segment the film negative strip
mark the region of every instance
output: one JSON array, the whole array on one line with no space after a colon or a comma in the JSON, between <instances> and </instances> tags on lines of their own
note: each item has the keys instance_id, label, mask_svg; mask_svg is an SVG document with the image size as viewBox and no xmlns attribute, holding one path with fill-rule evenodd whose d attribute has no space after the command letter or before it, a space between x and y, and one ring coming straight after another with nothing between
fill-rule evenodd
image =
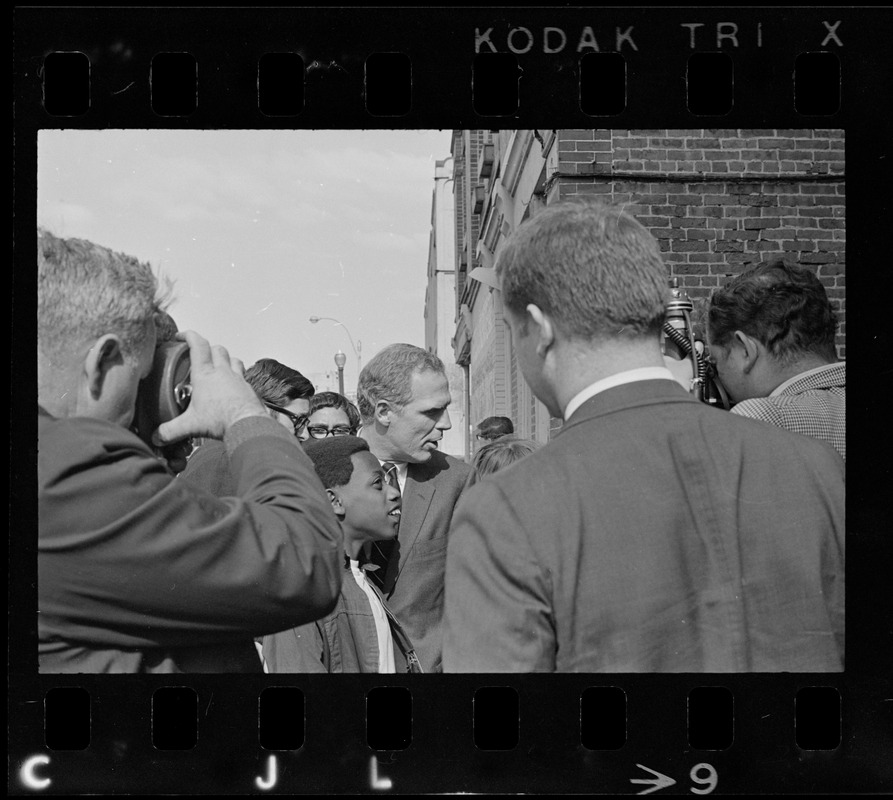
<instances>
[{"instance_id":1,"label":"film negative strip","mask_svg":"<svg viewBox=\"0 0 893 800\"><path fill-rule=\"evenodd\" d=\"M9 607L9 792L15 794L481 793L706 794L714 793L874 794L893 790L889 563L891 516L883 382L893 349L883 303L893 289L883 244L889 227L893 80L889 59L890 8L490 8L269 8L183 9L17 8L15 14L15 176ZM804 180L847 185L847 256L858 272L845 295L856 314L846 331L857 405L847 432L851 450L847 534L846 665L843 673L460 675L46 675L37 671L36 513L33 493L37 437L23 387L35 385L34 258L40 131L110 129L420 129L627 132L626 155L577 149L590 172L661 174L687 139L702 139L701 152L720 148L710 141L747 130L762 149L796 149L800 132L822 132L829 152L845 140L845 158L828 158ZM660 139L664 158L640 156Z\"/></svg>"}]
</instances>

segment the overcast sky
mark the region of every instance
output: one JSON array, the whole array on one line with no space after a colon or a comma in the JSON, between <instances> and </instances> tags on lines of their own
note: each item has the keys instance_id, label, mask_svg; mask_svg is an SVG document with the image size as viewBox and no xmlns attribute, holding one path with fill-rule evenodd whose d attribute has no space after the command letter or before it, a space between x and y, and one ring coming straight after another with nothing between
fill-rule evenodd
<instances>
[{"instance_id":1,"label":"overcast sky","mask_svg":"<svg viewBox=\"0 0 893 800\"><path fill-rule=\"evenodd\" d=\"M424 346L424 304L435 161L449 157L450 131L220 131L66 130L40 132L38 155L38 222L59 236L83 238L139 258L174 280L174 302L169 310L181 329L192 328L249 365L261 357L272 357L303 372L325 390L328 370L332 389L337 387L333 355L338 348L346 352L345 387L351 394L356 388L357 360L344 329L327 320L311 325L309 316L332 317L343 322L366 363L382 346L399 340Z\"/></svg>"}]
</instances>

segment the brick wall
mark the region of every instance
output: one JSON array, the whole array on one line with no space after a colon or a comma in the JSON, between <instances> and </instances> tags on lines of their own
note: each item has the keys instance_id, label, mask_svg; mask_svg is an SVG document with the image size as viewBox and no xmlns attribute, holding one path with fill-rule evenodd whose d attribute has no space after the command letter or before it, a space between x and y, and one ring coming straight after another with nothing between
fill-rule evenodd
<instances>
[{"instance_id":1,"label":"brick wall","mask_svg":"<svg viewBox=\"0 0 893 800\"><path fill-rule=\"evenodd\" d=\"M844 132L835 129L773 130L568 130L558 131L559 171L550 193L562 198L586 194L604 195L606 200L624 204L657 238L670 272L699 306L712 290L747 267L774 256L785 256L814 269L826 288L839 317L838 351L845 358L845 233Z\"/></svg>"}]
</instances>

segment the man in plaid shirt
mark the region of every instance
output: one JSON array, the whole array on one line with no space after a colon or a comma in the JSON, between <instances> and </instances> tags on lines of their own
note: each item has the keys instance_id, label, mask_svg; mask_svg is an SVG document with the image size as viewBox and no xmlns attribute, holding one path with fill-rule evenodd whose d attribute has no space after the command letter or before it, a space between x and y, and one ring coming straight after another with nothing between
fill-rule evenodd
<instances>
[{"instance_id":1,"label":"man in plaid shirt","mask_svg":"<svg viewBox=\"0 0 893 800\"><path fill-rule=\"evenodd\" d=\"M828 442L845 459L846 364L837 360L835 341L837 319L823 286L812 270L777 259L748 270L712 294L710 300L707 323L709 348L720 378L734 401L733 412Z\"/></svg>"}]
</instances>

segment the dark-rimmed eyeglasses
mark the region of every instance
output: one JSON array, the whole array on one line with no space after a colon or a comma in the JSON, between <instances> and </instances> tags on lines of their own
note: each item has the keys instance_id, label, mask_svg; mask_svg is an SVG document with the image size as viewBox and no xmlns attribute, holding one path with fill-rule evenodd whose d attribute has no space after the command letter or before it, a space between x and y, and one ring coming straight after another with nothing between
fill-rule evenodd
<instances>
[{"instance_id":1,"label":"dark-rimmed eyeglasses","mask_svg":"<svg viewBox=\"0 0 893 800\"><path fill-rule=\"evenodd\" d=\"M354 434L354 429L348 426L334 426L330 428L324 426L315 425L307 427L307 431L312 438L317 439L323 439L332 436L334 437L352 435Z\"/></svg>"},{"instance_id":2,"label":"dark-rimmed eyeglasses","mask_svg":"<svg viewBox=\"0 0 893 800\"><path fill-rule=\"evenodd\" d=\"M310 417L303 415L298 415L282 407L265 401L265 405L272 410L287 417L293 425L294 433L296 437L300 435L306 427Z\"/></svg>"},{"instance_id":3,"label":"dark-rimmed eyeglasses","mask_svg":"<svg viewBox=\"0 0 893 800\"><path fill-rule=\"evenodd\" d=\"M481 442L491 442L500 438L505 434L487 434L489 435L476 434L476 439Z\"/></svg>"}]
</instances>

